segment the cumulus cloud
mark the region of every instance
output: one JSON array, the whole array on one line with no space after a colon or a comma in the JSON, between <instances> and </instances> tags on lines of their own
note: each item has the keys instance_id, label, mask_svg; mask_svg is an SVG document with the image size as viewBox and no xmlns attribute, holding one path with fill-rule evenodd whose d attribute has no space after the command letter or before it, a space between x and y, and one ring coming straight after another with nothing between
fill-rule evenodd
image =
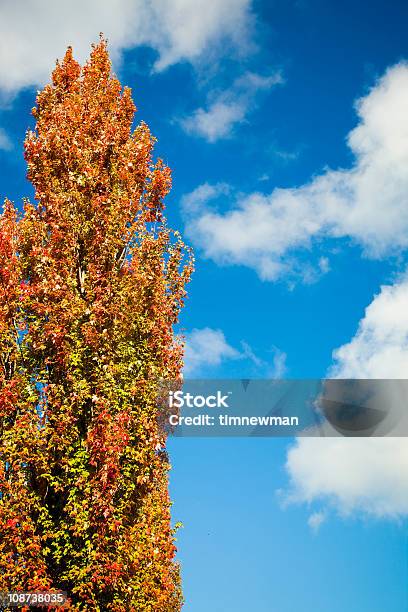
<instances>
[{"instance_id":1,"label":"cumulus cloud","mask_svg":"<svg viewBox=\"0 0 408 612\"><path fill-rule=\"evenodd\" d=\"M24 87L43 84L48 80L50 70L57 57L61 57L67 45L73 45L76 55L82 62L88 56L90 43L96 40L100 30L108 37L113 60L119 62L122 51L144 45L153 48L158 54L154 67L158 72L180 61L195 62L212 53L233 47L242 50L248 48L252 21L251 0L146 0L116 0L112 2L101 2L97 0L72 0L68 3L61 3L50 0L26 0L22 11L21 3L12 2L0 2L0 90L11 95Z\"/></svg>"},{"instance_id":2,"label":"cumulus cloud","mask_svg":"<svg viewBox=\"0 0 408 612\"><path fill-rule=\"evenodd\" d=\"M350 341L334 351L334 363L329 372L329 376L336 378L388 378L405 379L408 374L408 276L396 284L382 286L380 292L366 309L364 318L360 322L356 333Z\"/></svg>"},{"instance_id":3,"label":"cumulus cloud","mask_svg":"<svg viewBox=\"0 0 408 612\"><path fill-rule=\"evenodd\" d=\"M251 72L247 72L235 81L231 88L216 95L211 95L207 108L199 108L190 116L183 118L180 123L184 130L188 133L202 137L211 143L223 138L231 136L236 125L245 121L247 116L256 106L257 99L260 92L269 90L272 86L283 83L282 75L278 72L265 77Z\"/></svg>"},{"instance_id":4,"label":"cumulus cloud","mask_svg":"<svg viewBox=\"0 0 408 612\"><path fill-rule=\"evenodd\" d=\"M288 452L286 467L290 477L290 500L309 503L319 502L335 509L343 515L349 515L354 513L372 516L378 518L401 518L408 515L408 446L405 438L391 438L299 438L294 446Z\"/></svg>"},{"instance_id":5,"label":"cumulus cloud","mask_svg":"<svg viewBox=\"0 0 408 612\"><path fill-rule=\"evenodd\" d=\"M362 247L365 256L380 258L394 254L408 247L408 117L406 110L408 103L408 63L401 63L390 68L365 97L357 102L358 125L349 133L347 141L355 157L354 165L349 169L327 170L307 184L297 188L276 189L269 194L257 193L236 196L232 206L222 212L216 208L217 198L225 197L226 192L215 188L212 194L207 186L207 199L201 198L194 215L188 213L194 206L194 196L203 194L200 188L187 195L183 203L188 219L186 231L205 256L221 264L241 264L253 268L262 279L273 281L281 277L300 276L307 281L329 268L328 259L319 260L323 265L320 271L317 261L312 271L310 262L306 263L299 255L306 249L310 250L322 238L350 238Z\"/></svg>"},{"instance_id":6,"label":"cumulus cloud","mask_svg":"<svg viewBox=\"0 0 408 612\"><path fill-rule=\"evenodd\" d=\"M286 466L290 479L289 500L308 503L319 503L335 509L344 515L357 514L370 515L379 518L402 518L408 516L408 445L405 437L392 437L397 434L395 428L389 432L391 437L360 438L325 437L321 438L299 438L289 451ZM350 341L334 351L334 362L327 375L338 378L395 379L381 382L388 408L395 406L401 416L395 424L401 432L403 422L407 424L406 390L408 386L397 379L406 379L408 370L408 276L391 285L384 285L367 308L354 336ZM333 435L329 425L325 434Z\"/></svg>"}]
</instances>

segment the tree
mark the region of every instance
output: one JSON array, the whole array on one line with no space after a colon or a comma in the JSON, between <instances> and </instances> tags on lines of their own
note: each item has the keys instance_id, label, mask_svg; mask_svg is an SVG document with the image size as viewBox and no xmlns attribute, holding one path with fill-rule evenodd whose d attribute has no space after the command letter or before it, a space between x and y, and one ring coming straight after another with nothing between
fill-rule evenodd
<instances>
[{"instance_id":1,"label":"tree","mask_svg":"<svg viewBox=\"0 0 408 612\"><path fill-rule=\"evenodd\" d=\"M73 58L71 47L52 73L52 82L39 92L33 113L37 127L26 134L25 149L29 178L35 189L35 204L26 201L22 215L7 201L0 222L0 385L0 590L62 589L68 592L74 610L97 610L175 612L181 608L182 602L168 494L168 458L165 450L166 436L160 425L161 405L157 386L160 380L180 380L183 349L173 330L186 294L185 287L193 268L192 257L178 233L169 231L163 213L163 199L171 187L170 171L161 160L152 163L154 139L144 122L131 131L135 110L130 91L113 76L106 42L101 38L83 69Z\"/></svg>"}]
</instances>

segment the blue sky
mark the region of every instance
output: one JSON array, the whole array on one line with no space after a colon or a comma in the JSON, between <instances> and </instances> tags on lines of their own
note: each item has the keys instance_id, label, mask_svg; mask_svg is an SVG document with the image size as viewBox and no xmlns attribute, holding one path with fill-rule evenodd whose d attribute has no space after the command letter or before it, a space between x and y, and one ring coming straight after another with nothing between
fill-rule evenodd
<instances>
[{"instance_id":1,"label":"blue sky","mask_svg":"<svg viewBox=\"0 0 408 612\"><path fill-rule=\"evenodd\" d=\"M71 43L82 61L101 30L109 37L115 69L123 83L132 86L139 119L147 122L158 139L157 151L173 169L174 188L167 201L169 224L182 230L196 250L197 266L180 326L187 334L187 375L218 378L287 376L293 378L332 376L405 378L408 365L408 284L405 264L408 239L408 96L407 40L408 6L405 2L321 2L314 0L255 2L248 0L181 0L132 3L120 0L113 9L95 0L71 1L69 9L47 0L30 0L25 12L9 3L0 4L0 193L18 202L32 191L25 178L22 142L37 88L45 82L56 57ZM408 459L402 441L345 441L334 449L309 446L290 439L171 439L173 517L185 524L179 535L179 557L182 562L187 611L394 612L408 611L407 547L406 535Z\"/></svg>"}]
</instances>

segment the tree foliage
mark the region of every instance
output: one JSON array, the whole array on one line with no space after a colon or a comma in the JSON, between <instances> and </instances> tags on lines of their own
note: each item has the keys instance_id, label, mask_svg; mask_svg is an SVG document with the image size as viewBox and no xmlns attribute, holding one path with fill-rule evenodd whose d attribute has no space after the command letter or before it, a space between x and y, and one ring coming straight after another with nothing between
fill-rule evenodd
<instances>
[{"instance_id":1,"label":"tree foliage","mask_svg":"<svg viewBox=\"0 0 408 612\"><path fill-rule=\"evenodd\" d=\"M171 185L170 171L161 160L152 163L154 139L144 122L132 130L135 108L130 92L112 74L106 43L102 38L83 68L74 60L71 47L52 73L52 82L39 92L33 113L37 126L26 134L25 149L29 178L35 188L35 203L25 202L22 215L7 200L0 221L0 590L62 589L70 593L72 610L96 610L174 612L182 607L168 492L168 460L165 450L165 436L159 424L158 380L180 378L183 348L172 331L185 297L185 285L192 271L192 258L179 235L168 230L163 213L163 200Z\"/></svg>"}]
</instances>

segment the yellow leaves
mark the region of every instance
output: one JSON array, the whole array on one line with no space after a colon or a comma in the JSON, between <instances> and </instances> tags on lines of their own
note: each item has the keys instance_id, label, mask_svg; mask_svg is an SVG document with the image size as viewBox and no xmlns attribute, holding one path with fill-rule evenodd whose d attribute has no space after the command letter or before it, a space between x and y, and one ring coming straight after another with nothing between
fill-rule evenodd
<instances>
[{"instance_id":1,"label":"yellow leaves","mask_svg":"<svg viewBox=\"0 0 408 612\"><path fill-rule=\"evenodd\" d=\"M8 310L0 309L0 349L10 350L22 373L22 380L0 390L0 410L11 412L10 426L1 440L13 472L6 498L1 497L0 517L18 503L25 525L34 525L38 538L32 538L29 565L4 563L10 576L26 585L39 567L42 579L67 584L72 595L74 610L85 604L89 609L175 612L180 609L179 578L174 559L174 535L171 531L165 441L159 426L160 409L156 380L180 375L181 349L175 350L173 327L180 311L192 265L180 236L173 237L162 217L163 199L171 185L170 170L160 161L152 163L153 136L144 122L131 132L135 108L129 92L113 77L105 41L93 48L91 59L83 69L73 59L71 48L53 73L53 83L38 94L36 131L27 133L25 148L29 174L36 191L37 204L26 203L24 218L19 221L10 203L0 221L0 263L11 279L7 286ZM9 314L15 314L18 305L24 359L17 358L16 332ZM119 599L126 591L126 605L122 606ZM0 487L6 487L0 473ZM14 264L6 267L11 255Z\"/></svg>"}]
</instances>

